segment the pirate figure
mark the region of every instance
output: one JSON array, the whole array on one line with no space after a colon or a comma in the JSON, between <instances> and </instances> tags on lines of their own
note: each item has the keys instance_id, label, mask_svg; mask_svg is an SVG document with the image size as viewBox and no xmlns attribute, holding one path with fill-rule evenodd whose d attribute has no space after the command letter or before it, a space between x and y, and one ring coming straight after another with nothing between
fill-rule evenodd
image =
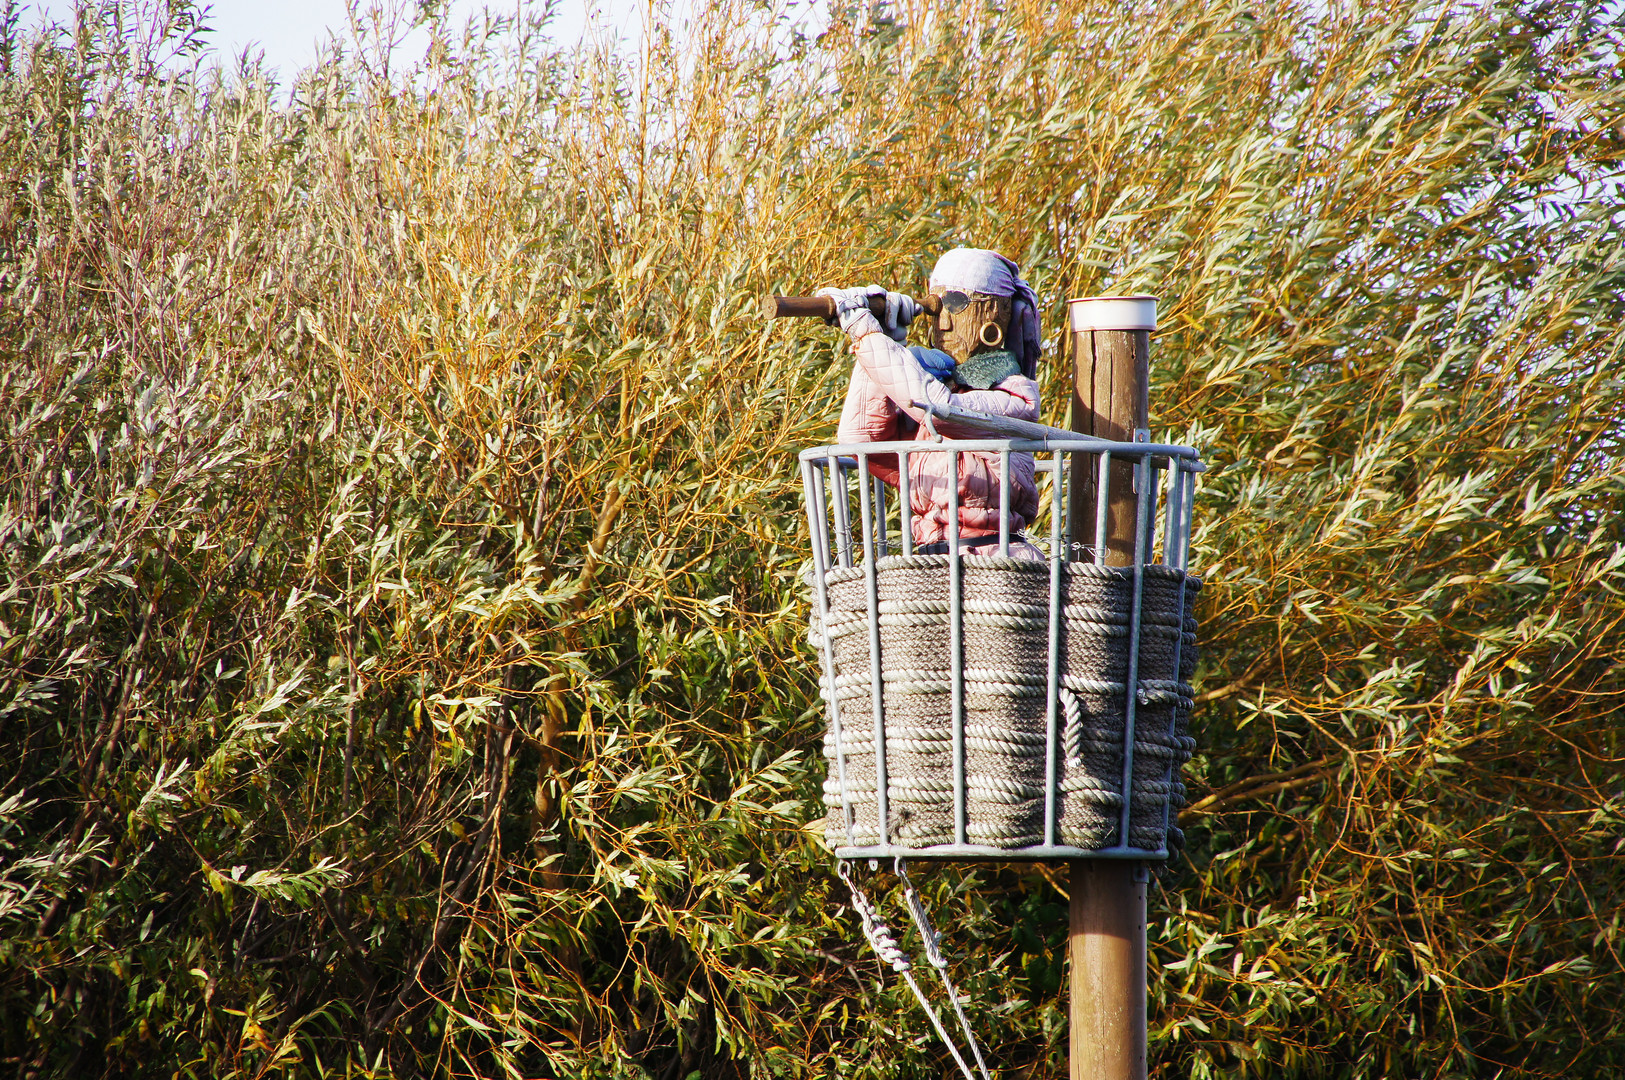
<instances>
[{"instance_id":1,"label":"pirate figure","mask_svg":"<svg viewBox=\"0 0 1625 1080\"><path fill-rule=\"evenodd\" d=\"M908 327L919 312L912 298L877 287L819 290L834 300L840 328L849 335L856 359L836 439L842 444L931 438L916 401L1031 421L1039 419L1039 388L1035 380L1040 348L1035 294L1012 261L988 249L956 248L941 255L930 275L929 291L941 301L930 348L906 345ZM998 453L968 451L960 454L956 479L947 453L909 455L913 541L918 554L946 554L951 484L958 485L959 547L964 556L996 554L999 531L1000 474ZM1035 517L1038 503L1032 455L1014 452L1009 460L1009 550L1012 557L1043 560L1042 553L1018 533ZM870 457L871 471L889 486L898 486L898 460L894 454ZM934 428L945 438L985 437L982 432L937 418ZM868 308L873 294L887 297L884 324Z\"/></svg>"}]
</instances>

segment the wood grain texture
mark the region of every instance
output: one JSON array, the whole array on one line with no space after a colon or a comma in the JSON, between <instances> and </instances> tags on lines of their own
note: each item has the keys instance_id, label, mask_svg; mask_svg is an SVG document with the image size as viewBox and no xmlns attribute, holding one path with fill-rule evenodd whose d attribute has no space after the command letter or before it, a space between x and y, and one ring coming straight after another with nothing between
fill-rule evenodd
<instances>
[{"instance_id":1,"label":"wood grain texture","mask_svg":"<svg viewBox=\"0 0 1625 1080\"><path fill-rule=\"evenodd\" d=\"M1074 430L1105 439L1132 442L1135 429L1148 427L1149 336L1146 331L1093 331L1073 333L1074 373L1072 411ZM1114 460L1108 481L1106 565L1120 566L1132 563L1135 508L1132 464ZM1073 505L1071 536L1074 558L1094 557L1097 473L1082 457L1072 475Z\"/></svg>"},{"instance_id":2,"label":"wood grain texture","mask_svg":"<svg viewBox=\"0 0 1625 1080\"><path fill-rule=\"evenodd\" d=\"M1120 861L1073 860L1070 878L1069 988L1070 992L1070 1080L1144 1080L1147 1071L1146 976L1146 882L1136 880L1138 864Z\"/></svg>"},{"instance_id":3,"label":"wood grain texture","mask_svg":"<svg viewBox=\"0 0 1625 1080\"><path fill-rule=\"evenodd\" d=\"M1070 874L1069 983L1070 1005L1070 1077L1074 1080L1145 1080L1147 1066L1146 889L1138 864L1103 860L1072 860ZM1148 427L1149 335L1146 331L1089 331L1073 333L1073 428L1078 431L1114 441L1133 441L1135 429ZM1132 564L1137 510L1131 462L1113 461L1105 493L1099 492L1094 459L1080 455L1073 472L1072 558L1093 558L1097 500L1107 500L1106 564L1116 566Z\"/></svg>"}]
</instances>

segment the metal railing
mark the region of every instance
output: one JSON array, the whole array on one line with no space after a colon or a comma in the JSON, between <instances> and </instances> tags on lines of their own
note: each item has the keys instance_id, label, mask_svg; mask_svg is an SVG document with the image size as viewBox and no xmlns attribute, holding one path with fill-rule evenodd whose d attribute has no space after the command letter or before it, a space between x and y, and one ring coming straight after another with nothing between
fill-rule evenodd
<instances>
[{"instance_id":1,"label":"metal railing","mask_svg":"<svg viewBox=\"0 0 1625 1080\"><path fill-rule=\"evenodd\" d=\"M855 844L835 659L829 633L821 633L821 658L847 844L834 844L836 857L984 860L1088 858L1166 859L1168 850L1134 847L1129 840L1144 571L1149 564L1187 571L1195 479L1205 468L1194 448L1146 442L1111 442L1040 425L939 408L926 408L928 428L935 417L998 432L1008 437L835 445L802 451L799 456L812 543L814 597L820 629L828 626L830 603L826 577L834 568L863 566L867 593L871 697L880 844ZM1045 521L1048 535L1026 536L1048 552L1049 602L1043 843L1014 849L971 843L967 840L963 601L964 558L948 558L954 843L915 847L892 842L889 810L883 667L877 593L877 560L889 554L915 554L909 461L919 454L946 454L957 478L962 454L997 454L1000 481L998 554L1009 556L1013 538L1010 529L1010 471L1012 455L1033 455L1035 484L1042 480L1038 521ZM1063 562L1106 563L1114 462L1130 463L1136 510L1132 563L1133 578L1124 715L1122 805L1117 843L1103 848L1080 848L1057 842L1057 818ZM1093 544L1072 544L1073 474L1079 468L1093 471ZM946 527L948 552L961 552L959 484L950 484ZM872 458L895 455L898 469L896 498L871 469ZM1164 807L1164 835L1169 824L1171 800ZM1176 643L1175 678L1180 670Z\"/></svg>"}]
</instances>

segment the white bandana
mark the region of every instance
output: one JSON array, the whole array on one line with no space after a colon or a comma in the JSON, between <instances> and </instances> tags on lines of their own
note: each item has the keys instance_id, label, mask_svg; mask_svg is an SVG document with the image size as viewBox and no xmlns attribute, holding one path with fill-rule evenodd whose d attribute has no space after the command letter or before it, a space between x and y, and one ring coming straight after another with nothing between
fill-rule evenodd
<instances>
[{"instance_id":1,"label":"white bandana","mask_svg":"<svg viewBox=\"0 0 1625 1080\"><path fill-rule=\"evenodd\" d=\"M1031 378L1035 377L1040 348L1036 295L1028 283L1021 279L1018 265L991 249L955 248L943 253L933 268L929 280L931 290L976 292L991 296L1008 296L1013 298L1010 332L1012 340L1007 346L1016 356L1024 374Z\"/></svg>"}]
</instances>

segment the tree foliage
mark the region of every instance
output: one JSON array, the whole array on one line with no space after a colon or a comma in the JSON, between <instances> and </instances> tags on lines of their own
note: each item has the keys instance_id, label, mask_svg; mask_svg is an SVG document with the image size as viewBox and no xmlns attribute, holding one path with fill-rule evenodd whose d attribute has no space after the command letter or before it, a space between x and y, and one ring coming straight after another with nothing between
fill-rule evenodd
<instances>
[{"instance_id":1,"label":"tree foliage","mask_svg":"<svg viewBox=\"0 0 1625 1080\"><path fill-rule=\"evenodd\" d=\"M248 59L222 70L200 51L206 24L185 4L88 6L68 29L25 33L12 6L0 26L0 1059L19 1076L927 1076L948 1064L913 1003L865 955L818 840L818 714L797 574L805 553L793 452L831 435L847 359L830 332L762 323L755 296L872 279L916 289L936 251L965 241L1018 258L1047 303L1049 420L1063 423L1062 299L1140 289L1163 297L1154 357L1153 422L1207 453L1194 560L1206 577L1189 851L1153 892L1152 1053L1159 1076L1597 1076L1622 1068L1621 991L1625 530L1621 31L1611 7L1579 3L1117 4L1012 0L950 17L923 5L827 11L818 31L754 5L705 0L686 29L657 17L638 51L555 48L531 14L455 27L429 13L430 51L403 68L387 27L357 20L357 36L283 86ZM1064 1068L1064 898L1046 871L977 866L926 878L974 1018L1007 1077L1055 1076Z\"/></svg>"}]
</instances>

